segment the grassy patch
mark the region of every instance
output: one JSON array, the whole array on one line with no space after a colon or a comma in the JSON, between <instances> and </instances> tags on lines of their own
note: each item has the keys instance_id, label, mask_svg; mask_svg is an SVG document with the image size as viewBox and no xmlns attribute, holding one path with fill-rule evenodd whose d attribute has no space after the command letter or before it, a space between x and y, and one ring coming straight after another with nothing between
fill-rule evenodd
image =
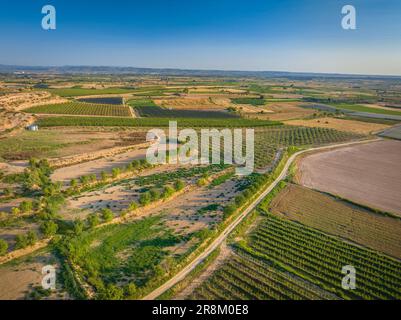
<instances>
[{"instance_id":1,"label":"grassy patch","mask_svg":"<svg viewBox=\"0 0 401 320\"><path fill-rule=\"evenodd\" d=\"M377 108L369 107L361 105L355 104L345 104L342 103L338 104L330 104L334 107L342 110L346 110L358 112L374 113L375 114L394 115L401 116L401 111L397 111L381 109Z\"/></svg>"},{"instance_id":2,"label":"grassy patch","mask_svg":"<svg viewBox=\"0 0 401 320\"><path fill-rule=\"evenodd\" d=\"M231 99L232 103L237 104L247 104L255 106L258 106L265 105L266 101L264 99L256 98L233 98L235 99Z\"/></svg>"}]
</instances>

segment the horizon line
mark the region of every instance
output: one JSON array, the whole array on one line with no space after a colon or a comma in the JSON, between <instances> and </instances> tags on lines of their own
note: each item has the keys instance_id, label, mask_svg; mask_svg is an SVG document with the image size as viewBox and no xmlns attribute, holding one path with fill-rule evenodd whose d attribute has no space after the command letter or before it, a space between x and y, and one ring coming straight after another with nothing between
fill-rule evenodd
<instances>
[{"instance_id":1,"label":"horizon line","mask_svg":"<svg viewBox=\"0 0 401 320\"><path fill-rule=\"evenodd\" d=\"M1 64L0 62L0 67L19 68L84 68L115 68L122 69L126 68L139 69L160 70L193 71L230 72L247 73L245 72L264 73L278 73L299 74L322 75L345 76L354 76L377 77L390 77L397 78L401 77L401 74L394 74L360 73L327 72L305 71L298 71L276 70L251 70L247 69L242 70L238 69L229 69L207 68L193 68L171 67L149 67L127 66L117 65L119 66L111 65L67 65L29 65L7 64Z\"/></svg>"}]
</instances>

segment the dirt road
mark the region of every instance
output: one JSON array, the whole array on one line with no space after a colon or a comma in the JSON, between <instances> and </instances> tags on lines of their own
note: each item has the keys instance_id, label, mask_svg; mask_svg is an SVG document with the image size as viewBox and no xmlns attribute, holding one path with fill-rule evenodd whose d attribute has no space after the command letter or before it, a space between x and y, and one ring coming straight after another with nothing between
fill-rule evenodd
<instances>
[{"instance_id":1,"label":"dirt road","mask_svg":"<svg viewBox=\"0 0 401 320\"><path fill-rule=\"evenodd\" d=\"M162 285L144 297L143 300L153 300L175 285L182 280L200 263L213 251L222 244L222 243L228 236L247 215L254 210L261 201L276 187L278 183L286 177L289 168L296 158L298 156L304 153L352 145L356 144L367 143L379 140L381 139L375 139L373 140L368 140L331 145L303 150L292 155L288 160L280 174L273 183L266 188L252 203L249 207L244 210L216 239L195 259L173 277Z\"/></svg>"}]
</instances>

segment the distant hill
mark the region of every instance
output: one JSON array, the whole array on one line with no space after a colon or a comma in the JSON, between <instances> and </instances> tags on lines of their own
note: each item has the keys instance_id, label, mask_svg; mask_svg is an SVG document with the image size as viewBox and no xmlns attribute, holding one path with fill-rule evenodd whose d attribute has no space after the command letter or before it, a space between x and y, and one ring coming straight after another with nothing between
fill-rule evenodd
<instances>
[{"instance_id":1,"label":"distant hill","mask_svg":"<svg viewBox=\"0 0 401 320\"><path fill-rule=\"evenodd\" d=\"M237 71L215 70L202 70L158 68L117 67L107 66L27 66L5 65L0 65L0 73L26 73L30 74L34 73L55 74L122 74L145 75L178 76L193 76L216 77L244 77L267 78L283 78L297 80L307 80L323 78L326 79L361 79L380 80L393 79L401 80L401 76L362 75L339 74L319 73L282 72L276 71Z\"/></svg>"}]
</instances>

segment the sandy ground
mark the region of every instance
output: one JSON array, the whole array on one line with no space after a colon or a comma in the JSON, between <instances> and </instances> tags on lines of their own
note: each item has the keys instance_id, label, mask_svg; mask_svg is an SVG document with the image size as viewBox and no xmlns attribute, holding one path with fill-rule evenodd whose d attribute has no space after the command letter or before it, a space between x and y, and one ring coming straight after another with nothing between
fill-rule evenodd
<instances>
[{"instance_id":1,"label":"sandy ground","mask_svg":"<svg viewBox=\"0 0 401 320\"><path fill-rule=\"evenodd\" d=\"M197 110L222 110L226 109L226 105L218 105L211 97L211 99L204 97L199 97L185 96L185 97L170 99L157 99L154 101L157 105L168 108L174 109Z\"/></svg>"},{"instance_id":2,"label":"sandy ground","mask_svg":"<svg viewBox=\"0 0 401 320\"><path fill-rule=\"evenodd\" d=\"M315 127L329 128L338 130L364 134L369 134L373 132L377 132L385 129L389 127L388 125L373 123L364 122L351 120L347 120L334 118L318 118L320 119L302 120L294 120L286 121L285 124L298 126Z\"/></svg>"},{"instance_id":3,"label":"sandy ground","mask_svg":"<svg viewBox=\"0 0 401 320\"><path fill-rule=\"evenodd\" d=\"M49 92L43 91L34 91L30 92L10 94L0 97L0 106L4 107L5 109L19 111L31 107L38 105L60 103L68 101L62 98L52 96Z\"/></svg>"},{"instance_id":4,"label":"sandy ground","mask_svg":"<svg viewBox=\"0 0 401 320\"><path fill-rule=\"evenodd\" d=\"M42 272L42 268L47 265L55 265L57 271L57 265L54 258L48 253L42 253L31 258L17 265L9 264L0 267L0 300L13 300L24 299L26 294L31 291L32 286L41 286L41 282L43 277ZM56 291L49 299L62 298L67 298L64 294L59 295Z\"/></svg>"},{"instance_id":5,"label":"sandy ground","mask_svg":"<svg viewBox=\"0 0 401 320\"><path fill-rule=\"evenodd\" d=\"M78 178L84 175L95 174L99 175L103 171L109 172L112 168L125 166L134 160L144 158L146 155L146 148L138 150L134 150L124 153L109 157L102 158L87 162L85 162L62 168L56 169L51 177L54 181L58 181L67 182L74 178Z\"/></svg>"},{"instance_id":6,"label":"sandy ground","mask_svg":"<svg viewBox=\"0 0 401 320\"><path fill-rule=\"evenodd\" d=\"M308 187L337 195L355 202L386 211L395 213L401 216L401 142L392 140L384 140L366 144L340 148L335 150L313 154L306 157L299 162L299 175L297 178L301 184Z\"/></svg>"},{"instance_id":7,"label":"sandy ground","mask_svg":"<svg viewBox=\"0 0 401 320\"><path fill-rule=\"evenodd\" d=\"M267 119L275 121L289 120L294 119L305 118L303 117L309 116L316 112L315 110L299 107L297 102L293 103L288 102L284 103L273 103L263 107L258 107L258 113L248 113L247 115L253 118L263 119ZM260 113L261 110L264 113Z\"/></svg>"},{"instance_id":8,"label":"sandy ground","mask_svg":"<svg viewBox=\"0 0 401 320\"><path fill-rule=\"evenodd\" d=\"M0 134L4 133L4 131L19 128L23 128L35 122L35 117L29 114L14 111L10 111L2 110L4 111L0 111Z\"/></svg>"},{"instance_id":9,"label":"sandy ground","mask_svg":"<svg viewBox=\"0 0 401 320\"><path fill-rule=\"evenodd\" d=\"M105 208L109 208L113 211L117 212L122 209L127 208L132 201L138 201L139 195L139 190L143 187L133 184L134 178L119 184L113 184L100 190L93 191L84 193L76 197L71 198L68 202L66 213L63 213L63 218L68 219L72 219L77 217L82 218L86 216L89 211L92 212ZM177 170L181 166L175 165L164 165L155 167L139 173L135 177L148 176L155 174ZM87 212L81 210L83 210L90 210Z\"/></svg>"},{"instance_id":10,"label":"sandy ground","mask_svg":"<svg viewBox=\"0 0 401 320\"><path fill-rule=\"evenodd\" d=\"M221 207L225 205L237 195L236 186L236 181L229 180L224 183L211 189L207 188L200 188L182 195L171 202L167 202L164 206L158 208L158 212L162 212L166 213L167 225L178 233L186 235L185 234L208 228L222 219L222 212L221 208L215 211L211 211L200 213L197 211L211 204L219 204Z\"/></svg>"}]
</instances>

